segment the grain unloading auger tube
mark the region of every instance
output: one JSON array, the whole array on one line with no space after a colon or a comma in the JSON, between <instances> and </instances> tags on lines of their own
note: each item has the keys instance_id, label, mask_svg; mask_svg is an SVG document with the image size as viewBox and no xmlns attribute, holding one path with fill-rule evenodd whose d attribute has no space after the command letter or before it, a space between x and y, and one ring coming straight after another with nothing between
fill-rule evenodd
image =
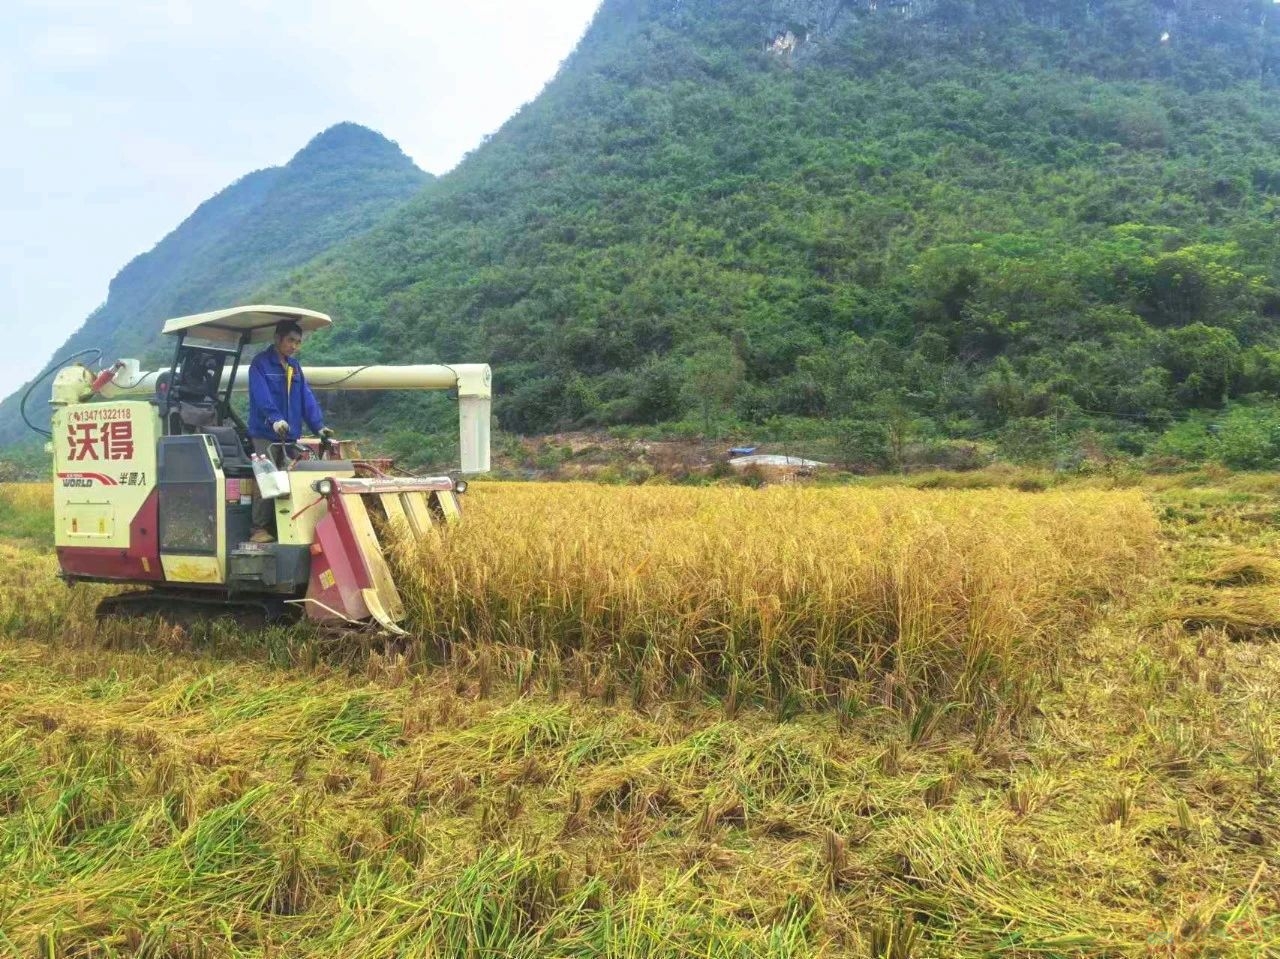
<instances>
[{"instance_id":1,"label":"grain unloading auger tube","mask_svg":"<svg viewBox=\"0 0 1280 959\"><path fill-rule=\"evenodd\" d=\"M385 554L397 530L416 538L439 535L437 527L459 520L466 483L454 476L406 477L387 459L362 459L347 441L294 456L284 470L253 459L247 430L231 399L248 387L248 371L241 355L250 344L270 343L276 324L285 319L312 333L332 324L326 315L290 307L248 306L171 320L163 329L178 342L168 371L142 372L136 360L122 359L96 373L80 365L62 367L53 382L51 422L55 481L55 541L62 577L69 583L96 582L147 587L146 591L111 598L110 609L189 603L204 609L260 607L271 617L291 608L323 623L373 623L398 634L405 609ZM489 471L491 372L486 364L303 368L306 380L314 390L455 390L459 406L459 472L467 475ZM256 541L250 534L254 489L271 499L275 541Z\"/></svg>"}]
</instances>

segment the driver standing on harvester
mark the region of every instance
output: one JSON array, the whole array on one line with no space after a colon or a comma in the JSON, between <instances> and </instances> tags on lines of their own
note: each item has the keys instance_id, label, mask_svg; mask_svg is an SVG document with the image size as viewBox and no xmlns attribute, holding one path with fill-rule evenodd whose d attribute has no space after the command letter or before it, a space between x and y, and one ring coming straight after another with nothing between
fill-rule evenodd
<instances>
[{"instance_id":1,"label":"driver standing on harvester","mask_svg":"<svg viewBox=\"0 0 1280 959\"><path fill-rule=\"evenodd\" d=\"M249 369L249 407L248 430L255 453L269 455L278 467L284 465L286 444L296 443L301 435L303 423L319 436L328 439L334 432L324 425L322 411L306 381L296 355L302 345L302 329L295 321L285 320L275 326L273 343L254 358ZM273 512L272 502L259 495L253 503L251 541L258 543L274 542L275 537L269 528Z\"/></svg>"}]
</instances>

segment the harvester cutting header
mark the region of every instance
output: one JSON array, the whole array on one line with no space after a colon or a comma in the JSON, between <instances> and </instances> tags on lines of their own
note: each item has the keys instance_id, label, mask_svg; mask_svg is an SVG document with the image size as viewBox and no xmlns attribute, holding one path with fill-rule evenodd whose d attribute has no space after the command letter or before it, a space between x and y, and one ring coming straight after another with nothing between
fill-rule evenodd
<instances>
[{"instance_id":1,"label":"harvester cutting header","mask_svg":"<svg viewBox=\"0 0 1280 959\"><path fill-rule=\"evenodd\" d=\"M169 605L252 608L274 618L301 608L310 619L328 623L375 623L396 632L404 611L378 533L397 523L416 536L434 535L436 524L458 520L465 482L451 476L417 477L398 474L389 460L356 459L326 428L319 443L303 443L286 419L276 423L278 437L245 423L232 406L233 393L249 391L250 376L244 353L250 345L273 342L278 329L309 333L333 324L326 314L282 306L247 306L169 320L162 331L176 338L173 362L167 371L142 372L137 360L123 359L96 375L80 364L59 371L52 388L56 546L63 579L148 586L105 601L107 611L162 611ZM486 364L306 368L305 380L313 390L454 389L458 391L461 474L488 472L492 372ZM288 356L280 356L280 373L293 383ZM273 518L275 531L253 530ZM255 524L254 489L261 495Z\"/></svg>"}]
</instances>

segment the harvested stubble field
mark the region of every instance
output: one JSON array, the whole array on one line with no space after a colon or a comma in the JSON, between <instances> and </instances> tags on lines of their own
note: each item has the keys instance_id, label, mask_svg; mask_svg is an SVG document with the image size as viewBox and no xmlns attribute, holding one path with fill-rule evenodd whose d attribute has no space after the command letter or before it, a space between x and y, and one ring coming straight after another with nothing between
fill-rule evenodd
<instances>
[{"instance_id":1,"label":"harvested stubble field","mask_svg":"<svg viewBox=\"0 0 1280 959\"><path fill-rule=\"evenodd\" d=\"M1257 955L1280 949L1280 797L1275 776L1279 673L1275 482L1219 476L1112 491L749 490L475 484L465 526L397 556L416 638L396 649L299 630L243 635L224 622L193 632L158 623L93 623L99 589L64 590L48 554L48 493L36 487L0 490L0 952L23 956L294 956L587 957Z\"/></svg>"}]
</instances>

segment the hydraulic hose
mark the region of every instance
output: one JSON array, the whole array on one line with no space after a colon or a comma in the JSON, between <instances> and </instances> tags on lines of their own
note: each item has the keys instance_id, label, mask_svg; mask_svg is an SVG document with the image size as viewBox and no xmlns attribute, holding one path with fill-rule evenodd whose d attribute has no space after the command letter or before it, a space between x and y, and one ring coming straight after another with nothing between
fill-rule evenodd
<instances>
[{"instance_id":1,"label":"hydraulic hose","mask_svg":"<svg viewBox=\"0 0 1280 959\"><path fill-rule=\"evenodd\" d=\"M56 360L29 385L22 397L20 404L20 415L27 427L33 431L48 438L53 437L51 432L32 423L27 414L26 405L31 394L40 383L53 373L70 363L82 357L94 354L93 361L99 360L104 353L101 349L91 348L77 352Z\"/></svg>"}]
</instances>

